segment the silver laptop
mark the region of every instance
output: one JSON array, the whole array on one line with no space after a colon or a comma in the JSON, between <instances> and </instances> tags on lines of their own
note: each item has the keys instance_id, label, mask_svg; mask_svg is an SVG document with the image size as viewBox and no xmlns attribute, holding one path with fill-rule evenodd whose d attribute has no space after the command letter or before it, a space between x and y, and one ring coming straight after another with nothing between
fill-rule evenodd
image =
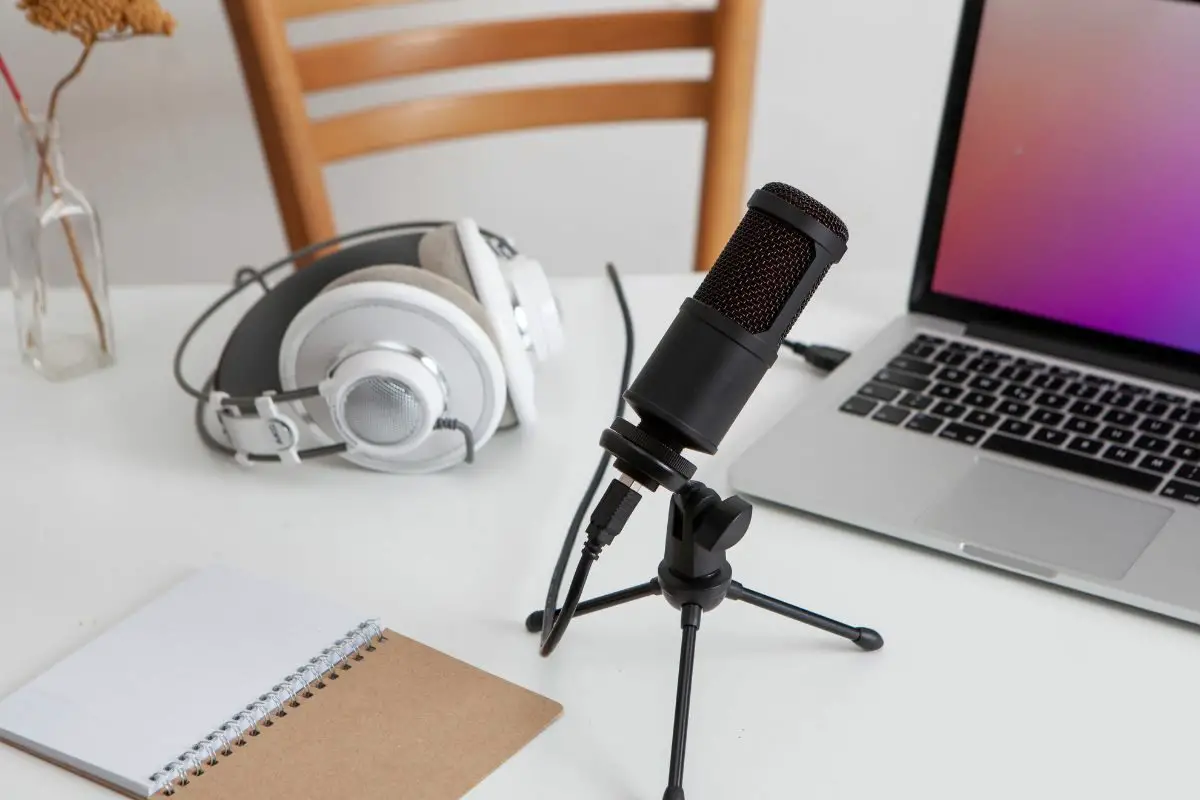
<instances>
[{"instance_id":1,"label":"silver laptop","mask_svg":"<svg viewBox=\"0 0 1200 800\"><path fill-rule=\"evenodd\" d=\"M1195 0L968 0L965 6L907 315L893 321L735 463L730 479L738 492L1172 617L1200 623L1200 67L1200 3Z\"/></svg>"}]
</instances>

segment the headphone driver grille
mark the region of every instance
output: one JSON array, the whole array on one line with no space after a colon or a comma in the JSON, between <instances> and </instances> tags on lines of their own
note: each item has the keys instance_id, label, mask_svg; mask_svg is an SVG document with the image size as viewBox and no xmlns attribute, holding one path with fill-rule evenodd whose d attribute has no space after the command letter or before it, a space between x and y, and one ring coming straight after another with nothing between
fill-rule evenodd
<instances>
[{"instance_id":1,"label":"headphone driver grille","mask_svg":"<svg viewBox=\"0 0 1200 800\"><path fill-rule=\"evenodd\" d=\"M395 378L372 376L356 381L346 393L342 413L345 424L356 437L370 444L380 446L394 446L403 443L421 429L425 420L425 410L422 403L408 386Z\"/></svg>"}]
</instances>

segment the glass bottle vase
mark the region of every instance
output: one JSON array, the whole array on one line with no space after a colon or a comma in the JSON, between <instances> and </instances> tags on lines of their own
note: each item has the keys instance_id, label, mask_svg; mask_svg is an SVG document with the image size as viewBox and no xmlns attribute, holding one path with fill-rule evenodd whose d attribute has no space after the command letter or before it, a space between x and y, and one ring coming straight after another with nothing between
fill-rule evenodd
<instances>
[{"instance_id":1,"label":"glass bottle vase","mask_svg":"<svg viewBox=\"0 0 1200 800\"><path fill-rule=\"evenodd\" d=\"M17 128L21 146L24 183L5 200L2 223L14 302L19 350L25 362L50 380L68 380L114 364L114 347L105 263L98 216L85 196L67 181L57 125L34 119L32 125L18 118Z\"/></svg>"}]
</instances>

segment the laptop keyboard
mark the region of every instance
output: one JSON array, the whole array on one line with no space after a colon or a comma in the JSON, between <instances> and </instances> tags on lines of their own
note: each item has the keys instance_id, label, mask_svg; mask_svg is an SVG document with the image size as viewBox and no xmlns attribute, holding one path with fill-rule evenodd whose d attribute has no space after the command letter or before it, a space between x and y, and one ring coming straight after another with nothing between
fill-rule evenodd
<instances>
[{"instance_id":1,"label":"laptop keyboard","mask_svg":"<svg viewBox=\"0 0 1200 800\"><path fill-rule=\"evenodd\" d=\"M972 344L921 333L841 406L841 411L921 435L928 435L1200 506L1200 399L1163 391Z\"/></svg>"}]
</instances>

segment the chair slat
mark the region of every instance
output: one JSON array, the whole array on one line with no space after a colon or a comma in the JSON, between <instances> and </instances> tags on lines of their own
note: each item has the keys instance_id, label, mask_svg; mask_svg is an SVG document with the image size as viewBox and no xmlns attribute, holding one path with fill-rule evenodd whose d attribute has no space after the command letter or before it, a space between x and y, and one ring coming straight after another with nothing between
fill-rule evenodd
<instances>
[{"instance_id":1,"label":"chair slat","mask_svg":"<svg viewBox=\"0 0 1200 800\"><path fill-rule=\"evenodd\" d=\"M441 70L531 59L627 52L710 48L713 40L713 11L686 11L637 12L438 27L404 31L295 50L298 71L305 91L322 91L381 79L401 77Z\"/></svg>"},{"instance_id":2,"label":"chair slat","mask_svg":"<svg viewBox=\"0 0 1200 800\"><path fill-rule=\"evenodd\" d=\"M284 20L297 19L321 15L334 12L354 10L361 8L404 4L416 2L421 0L275 0L279 8L279 13Z\"/></svg>"},{"instance_id":3,"label":"chair slat","mask_svg":"<svg viewBox=\"0 0 1200 800\"><path fill-rule=\"evenodd\" d=\"M542 127L626 121L704 118L708 114L709 86L706 81L670 81L660 82L597 84L567 87L554 87L419 99L320 120L312 123L312 138L319 158L327 163L408 145L477 135Z\"/></svg>"}]
</instances>

